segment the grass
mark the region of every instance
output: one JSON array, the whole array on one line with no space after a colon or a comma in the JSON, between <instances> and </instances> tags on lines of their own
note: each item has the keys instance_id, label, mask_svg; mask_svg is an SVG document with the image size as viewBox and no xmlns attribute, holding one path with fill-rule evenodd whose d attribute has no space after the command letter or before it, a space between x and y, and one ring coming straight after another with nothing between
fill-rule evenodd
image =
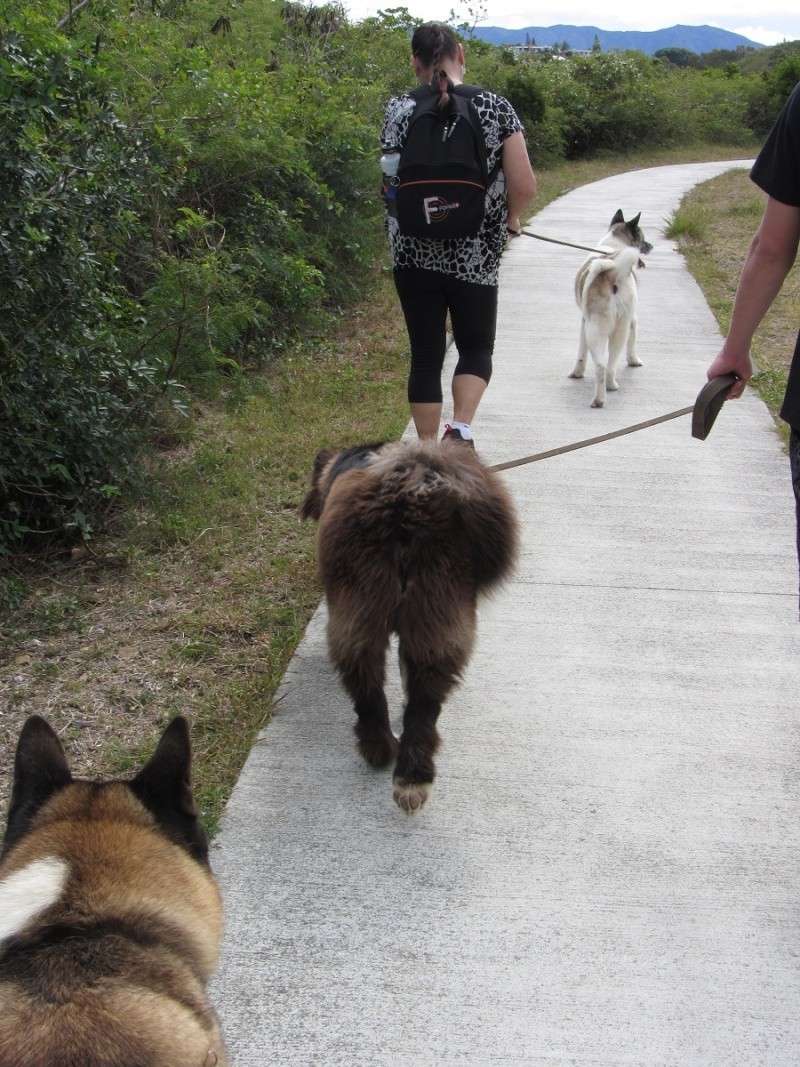
<instances>
[{"instance_id":1,"label":"grass","mask_svg":"<svg viewBox=\"0 0 800 1067\"><path fill-rule=\"evenodd\" d=\"M704 205L694 204L686 204L677 210L670 220L665 232L666 236L674 240L686 239L701 240L706 236L710 217L708 209Z\"/></svg>"},{"instance_id":2,"label":"grass","mask_svg":"<svg viewBox=\"0 0 800 1067\"><path fill-rule=\"evenodd\" d=\"M739 275L752 237L758 227L767 197L751 183L746 172L740 170L728 172L691 190L670 222L667 236L676 237L690 269L701 287L724 335L728 331ZM758 371L752 382L775 416L783 398L797 330L797 308L800 303L800 269L794 267L755 336L752 352Z\"/></svg>"},{"instance_id":3,"label":"grass","mask_svg":"<svg viewBox=\"0 0 800 1067\"><path fill-rule=\"evenodd\" d=\"M0 808L7 799L12 752L21 723L31 712L45 715L61 733L77 774L99 776L130 773L144 761L164 725L176 712L191 715L195 752L194 785L205 821L212 833L255 735L272 714L275 691L320 596L314 565L314 528L296 518L314 455L322 445L399 436L406 422L407 340L390 277L378 269L370 297L332 322L326 335L305 339L268 372L232 383L230 394L205 404L189 425L164 428L150 462L144 491L120 510L115 531L62 561L35 561L4 576L10 608L0 622L0 699L6 710L0 722ZM566 164L540 173L537 210L571 188L626 170L669 163L749 155L748 147L694 146L688 149L645 153Z\"/></svg>"}]
</instances>

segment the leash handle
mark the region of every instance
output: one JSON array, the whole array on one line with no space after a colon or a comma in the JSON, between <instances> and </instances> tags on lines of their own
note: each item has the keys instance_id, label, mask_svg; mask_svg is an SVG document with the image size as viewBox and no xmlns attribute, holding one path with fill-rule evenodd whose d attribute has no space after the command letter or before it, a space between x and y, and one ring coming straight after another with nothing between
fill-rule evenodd
<instances>
[{"instance_id":1,"label":"leash handle","mask_svg":"<svg viewBox=\"0 0 800 1067\"><path fill-rule=\"evenodd\" d=\"M722 407L733 385L739 380L737 375L730 373L710 379L701 390L695 402L692 419L692 437L703 441L707 438Z\"/></svg>"}]
</instances>

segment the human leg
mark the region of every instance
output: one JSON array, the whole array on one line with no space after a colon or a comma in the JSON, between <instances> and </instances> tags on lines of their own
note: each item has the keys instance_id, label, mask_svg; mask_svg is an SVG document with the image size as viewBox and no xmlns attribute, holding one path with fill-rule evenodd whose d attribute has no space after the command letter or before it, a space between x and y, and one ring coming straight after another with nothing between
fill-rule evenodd
<instances>
[{"instance_id":1,"label":"human leg","mask_svg":"<svg viewBox=\"0 0 800 1067\"><path fill-rule=\"evenodd\" d=\"M790 437L789 452L791 473L795 498L796 522L796 539L798 562L800 566L800 432L792 427Z\"/></svg>"},{"instance_id":2,"label":"human leg","mask_svg":"<svg viewBox=\"0 0 800 1067\"><path fill-rule=\"evenodd\" d=\"M457 279L448 279L448 299L455 342L460 356L455 370L452 384L455 422L468 424L472 422L492 374L492 360L496 331L498 287L464 282Z\"/></svg>"},{"instance_id":3,"label":"human leg","mask_svg":"<svg viewBox=\"0 0 800 1067\"><path fill-rule=\"evenodd\" d=\"M443 276L436 272L410 268L395 271L394 278L406 322L411 350L411 365L408 382L408 397L415 426L420 438L436 438L441 418L442 402L441 375L445 352L447 303L442 282Z\"/></svg>"}]
</instances>

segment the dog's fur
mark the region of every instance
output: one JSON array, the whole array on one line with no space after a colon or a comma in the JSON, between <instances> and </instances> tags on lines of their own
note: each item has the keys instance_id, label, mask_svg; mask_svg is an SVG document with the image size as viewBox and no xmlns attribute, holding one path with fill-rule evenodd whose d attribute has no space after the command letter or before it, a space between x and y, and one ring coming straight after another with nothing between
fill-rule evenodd
<instances>
[{"instance_id":1,"label":"dog's fur","mask_svg":"<svg viewBox=\"0 0 800 1067\"><path fill-rule=\"evenodd\" d=\"M595 368L595 392L591 407L604 407L607 389L613 392L619 388L616 376L616 366L621 352L626 349L628 366L637 367L642 365L636 353L638 285L634 271L645 266L641 256L650 252L653 246L647 242L639 224L641 213L627 222L619 209L612 218L609 231L600 242L601 247L610 249L608 256L594 255L587 258L577 273L575 281L575 297L582 314L581 328L577 361L570 377L583 378L588 354L591 353Z\"/></svg>"},{"instance_id":2,"label":"dog's fur","mask_svg":"<svg viewBox=\"0 0 800 1067\"><path fill-rule=\"evenodd\" d=\"M43 719L32 716L23 727L17 747L13 790L0 867L0 1067L224 1067L228 1064L217 1021L204 991L216 963L221 933L221 901L207 862L207 840L198 820L190 789L190 744L186 720L178 717L167 727L153 757L132 781L100 783L73 779L58 737Z\"/></svg>"},{"instance_id":3,"label":"dog's fur","mask_svg":"<svg viewBox=\"0 0 800 1067\"><path fill-rule=\"evenodd\" d=\"M311 487L300 510L303 517L319 519L318 561L329 610L328 638L331 657L355 706L357 744L367 763L382 768L395 760L394 799L408 813L423 806L435 774L434 755L439 741L436 724L442 705L468 663L475 635L477 598L509 575L516 557L518 533L514 506L501 481L478 460L472 449L459 442L360 445L342 452L322 451L315 460ZM400 745L391 731L384 685L386 651L392 631L399 635L399 654L407 694Z\"/></svg>"}]
</instances>

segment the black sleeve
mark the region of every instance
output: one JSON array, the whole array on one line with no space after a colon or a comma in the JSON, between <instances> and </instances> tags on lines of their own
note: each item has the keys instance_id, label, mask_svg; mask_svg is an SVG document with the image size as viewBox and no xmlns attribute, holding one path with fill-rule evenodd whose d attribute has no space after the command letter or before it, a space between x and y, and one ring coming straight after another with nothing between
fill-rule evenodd
<instances>
[{"instance_id":1,"label":"black sleeve","mask_svg":"<svg viewBox=\"0 0 800 1067\"><path fill-rule=\"evenodd\" d=\"M782 109L751 171L751 179L772 198L790 206L800 206L800 84L798 84Z\"/></svg>"}]
</instances>

